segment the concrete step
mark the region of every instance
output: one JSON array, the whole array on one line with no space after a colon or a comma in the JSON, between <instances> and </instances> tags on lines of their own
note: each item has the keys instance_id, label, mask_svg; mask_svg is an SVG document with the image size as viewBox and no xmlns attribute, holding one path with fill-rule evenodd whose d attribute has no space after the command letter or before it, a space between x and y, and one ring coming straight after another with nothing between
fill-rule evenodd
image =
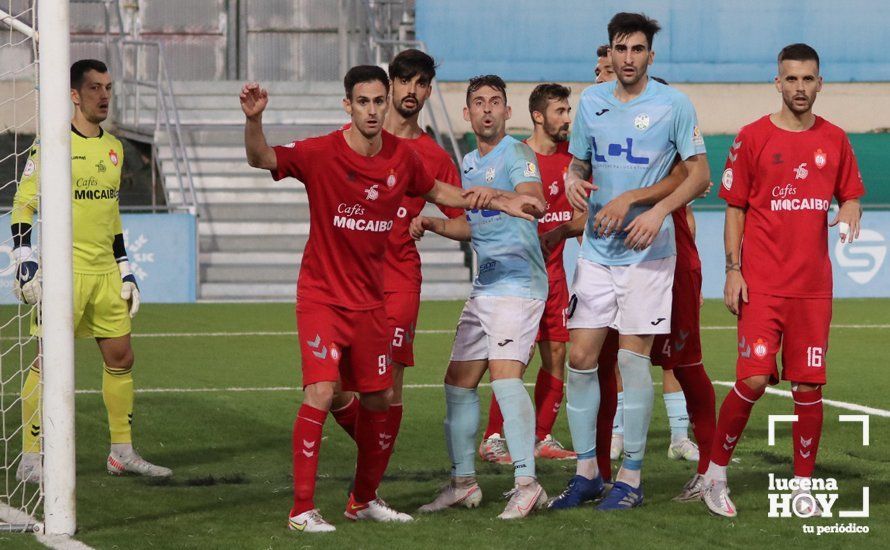
<instances>
[{"instance_id":1,"label":"concrete step","mask_svg":"<svg viewBox=\"0 0 890 550\"><path fill-rule=\"evenodd\" d=\"M259 252L249 251L247 252L211 252L201 253L199 257L201 265L236 266L293 266L301 264L303 252ZM459 250L452 251L431 251L421 252L421 262L425 265L463 266L465 256L463 252Z\"/></svg>"},{"instance_id":2,"label":"concrete step","mask_svg":"<svg viewBox=\"0 0 890 550\"><path fill-rule=\"evenodd\" d=\"M300 191L305 193L305 189L299 181L292 178L280 181L273 180L269 172L256 169L251 169L254 173L246 175L206 174L193 173L192 182L196 190L212 190L247 191L251 192L260 191L276 192L281 191ZM178 179L174 176L166 176L164 184L171 190L178 188Z\"/></svg>"},{"instance_id":3,"label":"concrete step","mask_svg":"<svg viewBox=\"0 0 890 550\"><path fill-rule=\"evenodd\" d=\"M197 189L196 194L199 205L218 204L267 204L271 202L278 204L289 204L293 205L308 204L306 193L302 190L258 191L235 190L231 191L208 191ZM171 203L177 204L182 202L182 194L177 190L168 191Z\"/></svg>"},{"instance_id":4,"label":"concrete step","mask_svg":"<svg viewBox=\"0 0 890 550\"><path fill-rule=\"evenodd\" d=\"M213 301L217 300L234 301L269 301L294 302L296 294L296 283L294 279L294 282L258 285L247 285L243 283L205 283L201 285L199 292L199 300ZM422 300L461 300L466 299L472 289L472 284L468 282L424 282L421 294Z\"/></svg>"},{"instance_id":5,"label":"concrete step","mask_svg":"<svg viewBox=\"0 0 890 550\"><path fill-rule=\"evenodd\" d=\"M259 235L217 235L200 233L199 238L199 249L202 253L217 252L288 252L295 253L302 252L308 239L308 234L296 235L269 234ZM429 234L416 244L421 253L437 251L456 251L461 250L459 243L437 235ZM199 227L206 223L202 219L199 223Z\"/></svg>"},{"instance_id":6,"label":"concrete step","mask_svg":"<svg viewBox=\"0 0 890 550\"><path fill-rule=\"evenodd\" d=\"M185 124L182 128L183 143L188 147L190 158L200 158L191 153L193 148L218 147L232 147L240 150L239 158L244 158L244 120L242 114L240 119L234 124L223 125L219 123L190 126ZM272 145L289 143L293 141L326 134L342 126L343 122L338 122L330 124L301 124L289 123L274 125L264 119L264 131L268 142ZM162 158L169 158L169 151L165 150L170 142L166 132L162 130L156 136L156 141L162 149Z\"/></svg>"},{"instance_id":7,"label":"concrete step","mask_svg":"<svg viewBox=\"0 0 890 550\"><path fill-rule=\"evenodd\" d=\"M263 116L263 125L342 125L349 121L348 115L341 109L330 109L314 110L302 109L300 110L270 110L265 112ZM189 110L179 110L179 121L181 125L244 125L244 115L240 108L214 109L209 108ZM154 125L156 118L154 110L144 109L140 111L137 120L135 111L131 109L127 119L141 125Z\"/></svg>"},{"instance_id":8,"label":"concrete step","mask_svg":"<svg viewBox=\"0 0 890 550\"><path fill-rule=\"evenodd\" d=\"M211 221L215 222L226 221L250 221L254 220L275 221L296 221L309 219L309 208L307 203L293 203L281 202L277 193L273 200L267 202L259 201L253 203L243 202L221 203L201 201L199 207L203 221Z\"/></svg>"},{"instance_id":9,"label":"concrete step","mask_svg":"<svg viewBox=\"0 0 890 550\"><path fill-rule=\"evenodd\" d=\"M199 265L199 277L202 283L227 282L240 282L252 284L261 283L285 283L295 278L299 270L299 264L261 265L239 265L235 266L225 265L203 264ZM452 282L468 281L470 276L470 270L463 266L454 266L438 264L422 264L423 279L431 281Z\"/></svg>"},{"instance_id":10,"label":"concrete step","mask_svg":"<svg viewBox=\"0 0 890 550\"><path fill-rule=\"evenodd\" d=\"M343 110L342 104L343 94L342 89L338 95L330 94L276 95L271 96L267 111L329 110L330 111ZM238 94L209 93L201 95L181 95L176 97L176 105L180 113L189 110L212 109L230 109L242 113ZM135 109L137 105L143 110L149 110L154 111L157 105L155 95L140 95L138 103L134 94L126 97L126 108Z\"/></svg>"},{"instance_id":11,"label":"concrete step","mask_svg":"<svg viewBox=\"0 0 890 550\"><path fill-rule=\"evenodd\" d=\"M271 98L278 96L299 95L337 95L344 96L344 90L342 81L271 81L260 83L261 87L267 90ZM245 83L239 80L201 81L172 81L172 88L175 96L195 95L199 96L214 95L229 95L237 98Z\"/></svg>"}]
</instances>

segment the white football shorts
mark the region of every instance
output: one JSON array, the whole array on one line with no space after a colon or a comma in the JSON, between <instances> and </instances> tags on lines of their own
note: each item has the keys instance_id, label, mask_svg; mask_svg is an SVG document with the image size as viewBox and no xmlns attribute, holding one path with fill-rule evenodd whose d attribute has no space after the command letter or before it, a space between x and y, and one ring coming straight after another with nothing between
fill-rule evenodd
<instances>
[{"instance_id":1,"label":"white football shorts","mask_svg":"<svg viewBox=\"0 0 890 550\"><path fill-rule=\"evenodd\" d=\"M504 296L483 296L469 297L459 319L451 356L451 361L492 360L513 360L527 364L531 358L545 305L544 300Z\"/></svg>"},{"instance_id":2,"label":"white football shorts","mask_svg":"<svg viewBox=\"0 0 890 550\"><path fill-rule=\"evenodd\" d=\"M568 311L567 325L570 330L575 329L615 328L620 334L637 335L669 334L671 325L672 289L676 259L676 255L625 266L602 265L582 258L578 259Z\"/></svg>"}]
</instances>

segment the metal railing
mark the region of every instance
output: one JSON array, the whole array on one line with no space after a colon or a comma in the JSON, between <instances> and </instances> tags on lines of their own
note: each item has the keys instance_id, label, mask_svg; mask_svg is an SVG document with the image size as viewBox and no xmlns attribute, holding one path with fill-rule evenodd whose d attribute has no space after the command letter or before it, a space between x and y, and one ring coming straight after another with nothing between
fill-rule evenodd
<instances>
[{"instance_id":1,"label":"metal railing","mask_svg":"<svg viewBox=\"0 0 890 550\"><path fill-rule=\"evenodd\" d=\"M121 66L118 81L119 90L115 97L114 112L116 123L125 133L150 137L155 169L163 177L158 138L162 131L166 136L166 143L169 147L178 186L179 201L171 201L171 188L163 184L165 198L168 209L185 210L193 214L197 214L197 198L185 143L182 136L181 122L167 68L163 45L159 42L127 38L116 40Z\"/></svg>"}]
</instances>

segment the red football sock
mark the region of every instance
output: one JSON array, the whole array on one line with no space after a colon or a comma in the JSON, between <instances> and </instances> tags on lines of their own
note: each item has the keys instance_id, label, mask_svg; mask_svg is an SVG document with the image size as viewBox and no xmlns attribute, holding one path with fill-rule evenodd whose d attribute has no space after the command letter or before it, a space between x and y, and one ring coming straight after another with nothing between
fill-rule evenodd
<instances>
[{"instance_id":1,"label":"red football sock","mask_svg":"<svg viewBox=\"0 0 890 550\"><path fill-rule=\"evenodd\" d=\"M611 481L611 469L610 452L613 423L617 408L617 384L616 369L617 357L608 358L601 355L599 363L598 376L600 387L600 405L596 421L597 425L596 445L597 449L596 455L599 471L604 481Z\"/></svg>"},{"instance_id":2,"label":"red football sock","mask_svg":"<svg viewBox=\"0 0 890 550\"><path fill-rule=\"evenodd\" d=\"M742 381L737 381L735 385L728 393L721 407L711 451L711 461L720 466L727 466L740 437L748 421L755 402L763 395L765 388L758 391L750 388Z\"/></svg>"},{"instance_id":3,"label":"red football sock","mask_svg":"<svg viewBox=\"0 0 890 550\"><path fill-rule=\"evenodd\" d=\"M349 403L340 409L332 409L331 413L335 420L347 434L351 438L355 441L356 423L359 407L359 399L354 396Z\"/></svg>"},{"instance_id":4,"label":"red football sock","mask_svg":"<svg viewBox=\"0 0 890 550\"><path fill-rule=\"evenodd\" d=\"M387 450L390 456L386 459L388 464L390 458L394 450L396 441L398 436L403 414L403 406L402 402L397 404L391 404L389 409L387 421L386 433L392 436L392 443Z\"/></svg>"},{"instance_id":5,"label":"red football sock","mask_svg":"<svg viewBox=\"0 0 890 550\"><path fill-rule=\"evenodd\" d=\"M821 387L811 391L792 391L794 403L794 414L798 416L798 420L792 426L794 458L793 464L794 475L800 477L811 477L815 467L816 457L822 432L823 414L822 392Z\"/></svg>"},{"instance_id":6,"label":"red football sock","mask_svg":"<svg viewBox=\"0 0 890 550\"><path fill-rule=\"evenodd\" d=\"M686 399L687 409L692 427L694 436L699 448L700 456L698 463L697 472L703 475L706 471L709 463L714 434L716 429L715 408L715 393L711 382L702 364L676 368L672 371L680 384Z\"/></svg>"},{"instance_id":7,"label":"red football sock","mask_svg":"<svg viewBox=\"0 0 890 550\"><path fill-rule=\"evenodd\" d=\"M557 418L564 395L563 380L557 379L542 368L538 374L534 390L534 398L536 410L536 439L540 441L550 434Z\"/></svg>"},{"instance_id":8,"label":"red football sock","mask_svg":"<svg viewBox=\"0 0 890 550\"><path fill-rule=\"evenodd\" d=\"M492 391L488 422L483 439L488 439L492 434L497 433L503 437L503 424L504 420L495 396Z\"/></svg>"},{"instance_id":9,"label":"red football sock","mask_svg":"<svg viewBox=\"0 0 890 550\"><path fill-rule=\"evenodd\" d=\"M290 515L292 517L315 508L314 499L320 447L323 427L328 412L303 404L300 408L296 419L294 423L292 441L293 460L294 502Z\"/></svg>"},{"instance_id":10,"label":"red football sock","mask_svg":"<svg viewBox=\"0 0 890 550\"><path fill-rule=\"evenodd\" d=\"M394 436L389 433L388 424L389 410L379 411L369 410L360 405L356 425L356 439L358 450L355 479L353 494L356 502L361 503L366 503L375 499L377 489L385 472L394 442Z\"/></svg>"}]
</instances>

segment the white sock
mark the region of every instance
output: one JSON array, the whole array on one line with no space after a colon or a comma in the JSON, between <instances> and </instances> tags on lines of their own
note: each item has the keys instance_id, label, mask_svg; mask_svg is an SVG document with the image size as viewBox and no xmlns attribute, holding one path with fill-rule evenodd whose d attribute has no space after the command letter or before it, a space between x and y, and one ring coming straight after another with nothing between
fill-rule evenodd
<instances>
[{"instance_id":1,"label":"white sock","mask_svg":"<svg viewBox=\"0 0 890 550\"><path fill-rule=\"evenodd\" d=\"M714 481L726 481L727 477L727 467L718 465L711 461L705 474L705 480L709 482Z\"/></svg>"},{"instance_id":2,"label":"white sock","mask_svg":"<svg viewBox=\"0 0 890 550\"><path fill-rule=\"evenodd\" d=\"M120 456L125 456L130 454L134 452L133 448L132 443L112 443L111 446L111 452Z\"/></svg>"}]
</instances>

